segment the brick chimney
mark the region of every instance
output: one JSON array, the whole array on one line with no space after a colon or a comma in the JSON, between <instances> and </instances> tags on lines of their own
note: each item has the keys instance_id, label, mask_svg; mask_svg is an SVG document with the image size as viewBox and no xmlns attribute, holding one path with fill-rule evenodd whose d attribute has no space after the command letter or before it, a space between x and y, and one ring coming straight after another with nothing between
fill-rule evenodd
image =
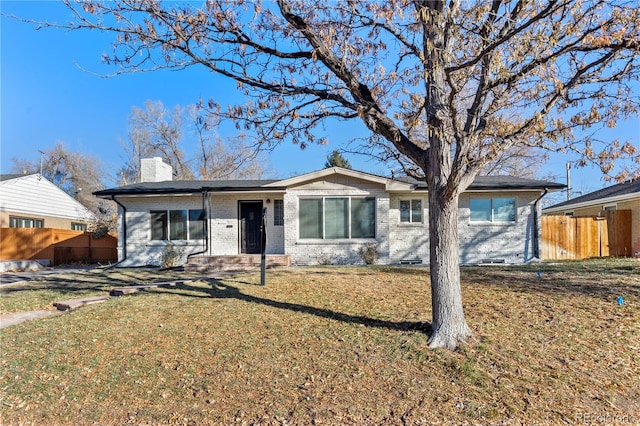
<instances>
[{"instance_id":1,"label":"brick chimney","mask_svg":"<svg viewBox=\"0 0 640 426\"><path fill-rule=\"evenodd\" d=\"M152 158L145 158L141 159L140 171L141 175L141 182L154 182L171 181L173 172L172 167L168 164L164 163L161 157L154 157Z\"/></svg>"}]
</instances>

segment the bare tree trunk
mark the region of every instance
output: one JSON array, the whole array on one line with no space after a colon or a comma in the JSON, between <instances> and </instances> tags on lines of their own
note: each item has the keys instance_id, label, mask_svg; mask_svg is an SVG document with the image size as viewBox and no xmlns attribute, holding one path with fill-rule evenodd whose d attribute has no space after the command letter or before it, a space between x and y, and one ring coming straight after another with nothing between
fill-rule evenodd
<instances>
[{"instance_id":1,"label":"bare tree trunk","mask_svg":"<svg viewBox=\"0 0 640 426\"><path fill-rule=\"evenodd\" d=\"M464 318L460 282L458 223L458 195L449 196L442 192L429 190L430 258L430 270L432 297L432 333L428 342L430 348L443 347L454 349L465 342L472 334Z\"/></svg>"}]
</instances>

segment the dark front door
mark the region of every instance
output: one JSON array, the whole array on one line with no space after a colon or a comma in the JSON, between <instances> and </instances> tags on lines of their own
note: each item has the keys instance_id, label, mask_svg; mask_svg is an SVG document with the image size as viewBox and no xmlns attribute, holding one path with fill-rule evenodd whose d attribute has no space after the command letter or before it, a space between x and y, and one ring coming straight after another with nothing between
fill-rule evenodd
<instances>
[{"instance_id":1,"label":"dark front door","mask_svg":"<svg viewBox=\"0 0 640 426\"><path fill-rule=\"evenodd\" d=\"M262 219L262 201L241 201L239 205L240 213L240 231L241 253L246 254L260 254L260 246L261 232L260 228Z\"/></svg>"}]
</instances>

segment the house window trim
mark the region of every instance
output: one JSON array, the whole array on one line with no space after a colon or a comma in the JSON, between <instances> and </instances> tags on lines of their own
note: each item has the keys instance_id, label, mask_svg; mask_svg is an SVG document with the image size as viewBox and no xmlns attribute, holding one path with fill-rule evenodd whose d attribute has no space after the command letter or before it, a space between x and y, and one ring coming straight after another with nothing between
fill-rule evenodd
<instances>
[{"instance_id":1,"label":"house window trim","mask_svg":"<svg viewBox=\"0 0 640 426\"><path fill-rule=\"evenodd\" d=\"M403 227L414 227L421 226L425 224L425 216L424 212L425 208L425 202L423 198L401 198L398 202L398 207L400 215L399 225ZM411 207L414 201L420 201L421 205L420 210L420 221L413 221L413 216ZM410 205L409 217L409 221L402 221L401 204L406 201L408 201Z\"/></svg>"},{"instance_id":2,"label":"house window trim","mask_svg":"<svg viewBox=\"0 0 640 426\"><path fill-rule=\"evenodd\" d=\"M517 197L513 196L493 196L489 197L470 197L469 202L469 224L476 226L478 225L483 226L489 225L496 226L509 226L517 224L518 220ZM496 221L494 218L495 211L494 206L494 199L513 199L514 215L514 219L511 221ZM471 207L471 200L491 200L491 216L490 220L472 220Z\"/></svg>"},{"instance_id":3,"label":"house window trim","mask_svg":"<svg viewBox=\"0 0 640 426\"><path fill-rule=\"evenodd\" d=\"M9 215L9 227L16 229L29 229L44 228L45 220L42 218L38 218L23 216L19 216ZM15 221L32 221L34 225L38 222L39 226L23 227L25 226L13 226Z\"/></svg>"},{"instance_id":4,"label":"house window trim","mask_svg":"<svg viewBox=\"0 0 640 426\"><path fill-rule=\"evenodd\" d=\"M158 209L156 210L149 210L149 241L152 243L168 243L181 244L200 243L205 240L206 235L206 211L202 209ZM171 212L175 211L186 211L186 220L184 224L187 237L186 239L171 239ZM191 238L191 227L189 218L192 211L201 211L204 216L203 220L205 223L203 229L203 234L202 238ZM153 238L152 213L165 213L165 220L163 234L167 237L161 239Z\"/></svg>"},{"instance_id":5,"label":"house window trim","mask_svg":"<svg viewBox=\"0 0 640 426\"><path fill-rule=\"evenodd\" d=\"M360 241L371 241L376 240L378 234L377 223L377 218L378 214L377 209L378 204L376 196L358 195L335 195L313 196L302 196L298 197L298 210L297 219L298 227L297 244L349 244ZM325 212L326 199L346 199L348 200L347 207L348 212L347 216L348 222L348 237L344 238L326 238ZM302 229L300 218L300 200L318 200L321 199L322 216L322 237L304 238L300 236ZM352 199L368 199L373 200L373 224L374 222L373 236L369 237L352 237L353 232L352 227Z\"/></svg>"}]
</instances>

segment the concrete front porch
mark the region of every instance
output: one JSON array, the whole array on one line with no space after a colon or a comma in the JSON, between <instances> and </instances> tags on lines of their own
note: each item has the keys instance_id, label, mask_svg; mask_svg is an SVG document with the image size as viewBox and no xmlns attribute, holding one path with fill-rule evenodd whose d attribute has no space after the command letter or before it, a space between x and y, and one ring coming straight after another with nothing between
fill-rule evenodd
<instances>
[{"instance_id":1,"label":"concrete front porch","mask_svg":"<svg viewBox=\"0 0 640 426\"><path fill-rule=\"evenodd\" d=\"M261 256L258 254L243 254L241 255L194 256L190 257L189 262L184 265L185 271L192 272L199 272L236 271L259 270L261 265ZM266 268L287 267L291 265L290 255L280 254L268 254L266 257Z\"/></svg>"}]
</instances>

